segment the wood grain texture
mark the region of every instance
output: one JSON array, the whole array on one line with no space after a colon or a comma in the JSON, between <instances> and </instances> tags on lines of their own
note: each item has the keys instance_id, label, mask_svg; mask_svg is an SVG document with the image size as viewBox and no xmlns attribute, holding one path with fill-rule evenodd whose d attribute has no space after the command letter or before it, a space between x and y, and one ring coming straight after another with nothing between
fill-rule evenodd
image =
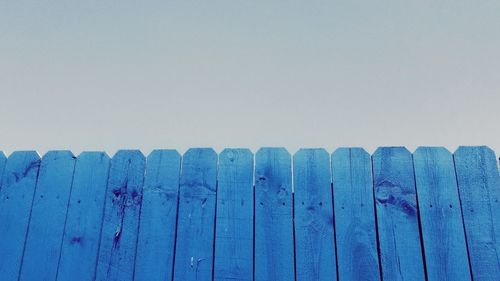
<instances>
[{"instance_id":1,"label":"wood grain texture","mask_svg":"<svg viewBox=\"0 0 500 281\"><path fill-rule=\"evenodd\" d=\"M135 281L172 280L174 247L176 228L178 198L181 158L178 152L174 150L154 150L147 158L147 162L146 175L144 187L137 250L137 255L135 267Z\"/></svg>"},{"instance_id":2,"label":"wood grain texture","mask_svg":"<svg viewBox=\"0 0 500 281\"><path fill-rule=\"evenodd\" d=\"M71 190L75 161L74 155L68 151L51 151L43 156L40 168L32 209L19 280L55 280L58 266L69 198Z\"/></svg>"},{"instance_id":3,"label":"wood grain texture","mask_svg":"<svg viewBox=\"0 0 500 281\"><path fill-rule=\"evenodd\" d=\"M0 273L1 279L7 281L18 280L22 257L29 221L40 163L40 156L34 151L18 151L11 154L6 162L0 184L0 258Z\"/></svg>"},{"instance_id":4,"label":"wood grain texture","mask_svg":"<svg viewBox=\"0 0 500 281\"><path fill-rule=\"evenodd\" d=\"M336 271L336 262L334 236L334 226L332 196L329 154L323 149L301 149L294 155L293 160L294 201L295 231L296 271L296 280L337 280Z\"/></svg>"},{"instance_id":5,"label":"wood grain texture","mask_svg":"<svg viewBox=\"0 0 500 281\"><path fill-rule=\"evenodd\" d=\"M190 149L184 154L179 192L179 203L177 233L175 258L174 267L174 280L184 281L199 280L212 280L215 216L216 204L217 155L213 149L197 148L199 149Z\"/></svg>"},{"instance_id":6,"label":"wood grain texture","mask_svg":"<svg viewBox=\"0 0 500 281\"><path fill-rule=\"evenodd\" d=\"M481 147L460 147L454 154L455 165L460 196L466 235L472 270L473 279L477 281L490 280L500 280L500 180L498 170L497 161L494 152L488 148L483 146Z\"/></svg>"},{"instance_id":7,"label":"wood grain texture","mask_svg":"<svg viewBox=\"0 0 500 281\"><path fill-rule=\"evenodd\" d=\"M293 212L292 199L292 187L291 158L289 153L283 148L262 148L256 153L255 191L255 281L262 281L268 280L279 281L289 281L295 279L294 260Z\"/></svg>"},{"instance_id":8,"label":"wood grain texture","mask_svg":"<svg viewBox=\"0 0 500 281\"><path fill-rule=\"evenodd\" d=\"M133 275L136 252L136 247L143 188L145 167L145 157L139 150L120 150L112 157L106 193L105 207L98 259L95 280L122 281L133 280Z\"/></svg>"},{"instance_id":9,"label":"wood grain texture","mask_svg":"<svg viewBox=\"0 0 500 281\"><path fill-rule=\"evenodd\" d=\"M417 206L412 157L409 151L401 147L386 147L377 149L373 156L373 167L377 222L381 262L383 280L425 280L425 275L420 238Z\"/></svg>"},{"instance_id":10,"label":"wood grain texture","mask_svg":"<svg viewBox=\"0 0 500 281\"><path fill-rule=\"evenodd\" d=\"M332 155L332 169L335 216L335 225L339 280L353 281L358 280L380 280L381 277L379 267L375 218L372 171L370 154L360 148L339 148Z\"/></svg>"},{"instance_id":11,"label":"wood grain texture","mask_svg":"<svg viewBox=\"0 0 500 281\"><path fill-rule=\"evenodd\" d=\"M253 154L247 149L225 149L219 157L216 222L216 235L214 269L214 280L253 280L253 217L254 205L253 182L254 178L253 167Z\"/></svg>"},{"instance_id":12,"label":"wood grain texture","mask_svg":"<svg viewBox=\"0 0 500 281\"><path fill-rule=\"evenodd\" d=\"M77 279L82 281L89 280L93 280L95 272L104 208L106 190L110 163L110 159L108 155L102 152L83 152L77 157L76 161L72 187L62 245L57 277L60 281Z\"/></svg>"},{"instance_id":13,"label":"wood grain texture","mask_svg":"<svg viewBox=\"0 0 500 281\"><path fill-rule=\"evenodd\" d=\"M426 260L428 280L471 280L467 250L462 219L457 185L452 154L447 149L436 147L419 147L413 156L422 232L422 236Z\"/></svg>"}]
</instances>

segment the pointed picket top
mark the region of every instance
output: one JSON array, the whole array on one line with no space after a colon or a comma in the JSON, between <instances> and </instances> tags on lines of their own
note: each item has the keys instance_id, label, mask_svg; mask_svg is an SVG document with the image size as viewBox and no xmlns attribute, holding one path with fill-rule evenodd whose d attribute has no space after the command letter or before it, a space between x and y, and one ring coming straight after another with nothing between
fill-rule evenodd
<instances>
[{"instance_id":1,"label":"pointed picket top","mask_svg":"<svg viewBox=\"0 0 500 281\"><path fill-rule=\"evenodd\" d=\"M329 157L329 153L323 148L301 148L293 155L293 159L301 159L305 157L315 156L320 157Z\"/></svg>"},{"instance_id":2,"label":"pointed picket top","mask_svg":"<svg viewBox=\"0 0 500 281\"><path fill-rule=\"evenodd\" d=\"M45 159L51 159L53 160L61 158L76 158L74 154L69 150L49 150L42 156L42 160Z\"/></svg>"},{"instance_id":3,"label":"pointed picket top","mask_svg":"<svg viewBox=\"0 0 500 281\"><path fill-rule=\"evenodd\" d=\"M181 154L175 149L154 149L148 154L147 158L151 158L168 156L169 157L180 158L181 156Z\"/></svg>"},{"instance_id":4,"label":"pointed picket top","mask_svg":"<svg viewBox=\"0 0 500 281\"><path fill-rule=\"evenodd\" d=\"M250 149L246 148L224 148L219 155L219 162L228 162L226 161L232 162L237 161L237 158L245 158L243 159L253 158L253 154Z\"/></svg>"},{"instance_id":5,"label":"pointed picket top","mask_svg":"<svg viewBox=\"0 0 500 281\"><path fill-rule=\"evenodd\" d=\"M96 157L96 155L106 159L110 160L111 158L107 152L103 151L81 151L77 156L77 158L86 158L84 159Z\"/></svg>"},{"instance_id":6,"label":"pointed picket top","mask_svg":"<svg viewBox=\"0 0 500 281\"><path fill-rule=\"evenodd\" d=\"M272 152L275 154L282 155L286 155L286 154L290 155L289 151L284 147L262 147L258 149L255 155L260 155L263 153L267 153Z\"/></svg>"},{"instance_id":7,"label":"pointed picket top","mask_svg":"<svg viewBox=\"0 0 500 281\"><path fill-rule=\"evenodd\" d=\"M113 154L112 159L119 158L129 158L131 159L136 158L144 158L145 160L145 156L140 149L121 149L117 151L116 151L114 155Z\"/></svg>"},{"instance_id":8,"label":"pointed picket top","mask_svg":"<svg viewBox=\"0 0 500 281\"><path fill-rule=\"evenodd\" d=\"M364 148L360 147L338 147L340 148L336 148L331 155L332 159L335 158L336 158L337 154L340 158L340 156L345 154L346 153L355 153L359 156L365 156L370 157L370 155Z\"/></svg>"},{"instance_id":9,"label":"pointed picket top","mask_svg":"<svg viewBox=\"0 0 500 281\"><path fill-rule=\"evenodd\" d=\"M207 161L213 160L213 158L217 159L217 154L213 148L207 147L202 147L200 148L190 148L184 153L183 158L183 162L187 159L195 159L197 158L201 160L198 161L202 161L201 159L203 159L203 161Z\"/></svg>"},{"instance_id":10,"label":"pointed picket top","mask_svg":"<svg viewBox=\"0 0 500 281\"><path fill-rule=\"evenodd\" d=\"M404 146L381 146L383 147L378 147L372 155L373 157L382 154L386 154L388 153L393 154L397 154L401 155L410 154L411 156L411 152Z\"/></svg>"},{"instance_id":11,"label":"pointed picket top","mask_svg":"<svg viewBox=\"0 0 500 281\"><path fill-rule=\"evenodd\" d=\"M446 148L442 146L420 146L419 145L413 154L415 155L419 154L428 153L431 151L436 152L443 155L451 155L452 153Z\"/></svg>"},{"instance_id":12,"label":"pointed picket top","mask_svg":"<svg viewBox=\"0 0 500 281\"><path fill-rule=\"evenodd\" d=\"M467 153L480 152L486 155L490 155L489 154L493 155L494 158L496 158L495 153L490 147L485 145L480 145L482 146L459 146L455 151L453 154L462 154Z\"/></svg>"},{"instance_id":13,"label":"pointed picket top","mask_svg":"<svg viewBox=\"0 0 500 281\"><path fill-rule=\"evenodd\" d=\"M144 185L144 190L150 190L155 189L160 190L163 192L172 192L176 194L178 193L178 180L180 173L174 174L171 173L172 170L180 170L181 160L181 154L177 150L171 149L154 149L146 158L146 175ZM166 183L171 184L177 181L177 184L168 186ZM151 173L155 173L155 175L151 175Z\"/></svg>"}]
</instances>

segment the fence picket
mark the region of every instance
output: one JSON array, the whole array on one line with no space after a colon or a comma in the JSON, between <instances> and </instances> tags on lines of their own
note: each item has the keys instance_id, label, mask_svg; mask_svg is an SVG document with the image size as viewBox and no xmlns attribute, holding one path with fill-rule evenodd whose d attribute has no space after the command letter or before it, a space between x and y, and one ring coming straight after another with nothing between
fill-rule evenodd
<instances>
[{"instance_id":1,"label":"fence picket","mask_svg":"<svg viewBox=\"0 0 500 281\"><path fill-rule=\"evenodd\" d=\"M137 255L135 267L135 281L171 280L173 268L173 258L176 227L179 182L181 158L178 152L174 150L155 150L147 157L146 174L143 192L143 196L137 250Z\"/></svg>"},{"instance_id":2,"label":"fence picket","mask_svg":"<svg viewBox=\"0 0 500 281\"><path fill-rule=\"evenodd\" d=\"M419 147L414 154L414 161L416 184L422 229L422 237L426 261L428 280L471 280L469 264L467 256L467 250L461 213L460 204L452 154L444 148Z\"/></svg>"},{"instance_id":3,"label":"fence picket","mask_svg":"<svg viewBox=\"0 0 500 281\"><path fill-rule=\"evenodd\" d=\"M294 201L296 269L296 280L301 281L312 280L337 280L336 271L336 259L334 243L334 223L329 154L323 149L301 149L294 155L293 160Z\"/></svg>"},{"instance_id":4,"label":"fence picket","mask_svg":"<svg viewBox=\"0 0 500 281\"><path fill-rule=\"evenodd\" d=\"M495 154L491 149L484 147L461 147L454 153L455 165L467 242L470 257L473 279L477 281L490 280L500 280L500 179Z\"/></svg>"},{"instance_id":5,"label":"fence picket","mask_svg":"<svg viewBox=\"0 0 500 281\"><path fill-rule=\"evenodd\" d=\"M134 263L135 261L140 209L142 198L145 164L145 157L139 150L120 150L112 157L107 186L103 221L95 280L122 281L133 280Z\"/></svg>"},{"instance_id":6,"label":"fence picket","mask_svg":"<svg viewBox=\"0 0 500 281\"><path fill-rule=\"evenodd\" d=\"M103 216L105 198L110 162L108 155L102 152L84 152L77 156L70 199L68 207L67 216L59 265L57 276L57 280L71 280L77 278L79 280L93 280L94 277L101 231L101 224Z\"/></svg>"},{"instance_id":7,"label":"fence picket","mask_svg":"<svg viewBox=\"0 0 500 281\"><path fill-rule=\"evenodd\" d=\"M288 281L295 280L294 259L294 252L292 190L291 157L289 153L283 148L262 148L256 153L255 191L255 281L262 281L268 280L279 281Z\"/></svg>"},{"instance_id":8,"label":"fence picket","mask_svg":"<svg viewBox=\"0 0 500 281\"><path fill-rule=\"evenodd\" d=\"M412 156L409 151L401 147L378 148L373 156L373 168L375 200L382 272L383 280L424 280L425 277L418 222L418 215Z\"/></svg>"},{"instance_id":9,"label":"fence picket","mask_svg":"<svg viewBox=\"0 0 500 281\"><path fill-rule=\"evenodd\" d=\"M0 257L0 275L4 281L17 281L21 264L22 256L28 227L32 204L36 186L40 163L40 156L34 151L16 151L9 156L6 162L1 180L0 189Z\"/></svg>"},{"instance_id":10,"label":"fence picket","mask_svg":"<svg viewBox=\"0 0 500 281\"><path fill-rule=\"evenodd\" d=\"M51 151L44 155L42 159L31 212L31 217L26 240L24 253L19 280L55 280L56 277L67 210L71 189L75 162L75 158L71 152L67 151Z\"/></svg>"},{"instance_id":11,"label":"fence picket","mask_svg":"<svg viewBox=\"0 0 500 281\"><path fill-rule=\"evenodd\" d=\"M339 280L353 281L358 280L380 280L380 274L377 247L372 172L370 155L364 150L360 148L338 148L332 155L332 169L335 216L335 226L338 264Z\"/></svg>"},{"instance_id":12,"label":"fence picket","mask_svg":"<svg viewBox=\"0 0 500 281\"><path fill-rule=\"evenodd\" d=\"M198 148L200 149L190 149L184 154L179 191L179 203L176 246L174 266L174 280L190 281L197 280L197 281L212 280L215 218L216 199L217 155L214 150L210 149Z\"/></svg>"},{"instance_id":13,"label":"fence picket","mask_svg":"<svg viewBox=\"0 0 500 281\"><path fill-rule=\"evenodd\" d=\"M253 213L254 209L253 192L253 179L254 175L253 166L253 155L248 149L225 149L219 157L216 222L216 235L214 269L214 280L253 280Z\"/></svg>"}]
</instances>

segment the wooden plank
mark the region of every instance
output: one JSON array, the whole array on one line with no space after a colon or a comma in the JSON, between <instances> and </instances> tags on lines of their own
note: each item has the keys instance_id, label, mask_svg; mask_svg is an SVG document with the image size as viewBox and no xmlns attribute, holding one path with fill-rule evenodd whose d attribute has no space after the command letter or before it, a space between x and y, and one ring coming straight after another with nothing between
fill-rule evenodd
<instances>
[{"instance_id":1,"label":"wooden plank","mask_svg":"<svg viewBox=\"0 0 500 281\"><path fill-rule=\"evenodd\" d=\"M292 200L292 189L291 158L289 153L283 148L262 148L256 153L255 193L255 281L271 280L276 281L282 280L287 281L295 280L294 263L293 211Z\"/></svg>"},{"instance_id":2,"label":"wooden plank","mask_svg":"<svg viewBox=\"0 0 500 281\"><path fill-rule=\"evenodd\" d=\"M0 185L1 183L1 177L3 174L3 173L7 159L4 153L2 152L4 151L0 151Z\"/></svg>"},{"instance_id":3,"label":"wooden plank","mask_svg":"<svg viewBox=\"0 0 500 281\"><path fill-rule=\"evenodd\" d=\"M219 156L218 183L217 192L216 231L215 245L214 276L214 280L253 280L253 213L254 209L253 192L253 154L247 149L225 149Z\"/></svg>"},{"instance_id":4,"label":"wooden plank","mask_svg":"<svg viewBox=\"0 0 500 281\"><path fill-rule=\"evenodd\" d=\"M443 147L421 147L416 150L413 157L422 233L423 242L428 280L471 280L471 278L459 198L452 154Z\"/></svg>"},{"instance_id":5,"label":"wooden plank","mask_svg":"<svg viewBox=\"0 0 500 281\"><path fill-rule=\"evenodd\" d=\"M332 155L332 169L335 216L335 226L339 280L380 280L380 275L376 231L372 173L371 159L369 154L361 148L339 148Z\"/></svg>"},{"instance_id":6,"label":"wooden plank","mask_svg":"<svg viewBox=\"0 0 500 281\"><path fill-rule=\"evenodd\" d=\"M95 280L123 281L132 280L133 276L140 211L142 197L145 167L145 158L141 152L137 150L120 150L112 157L107 187L105 203L105 207L98 259Z\"/></svg>"},{"instance_id":7,"label":"wooden plank","mask_svg":"<svg viewBox=\"0 0 500 281\"><path fill-rule=\"evenodd\" d=\"M475 280L500 280L500 181L496 159L494 152L486 147L482 146L480 147L461 147L455 152L454 157L460 197L467 241L473 278Z\"/></svg>"},{"instance_id":8,"label":"wooden plank","mask_svg":"<svg viewBox=\"0 0 500 281\"><path fill-rule=\"evenodd\" d=\"M295 235L296 273L296 280L337 280L336 267L336 261L334 237L334 227L332 195L329 154L323 149L301 149L293 156L293 164Z\"/></svg>"},{"instance_id":9,"label":"wooden plank","mask_svg":"<svg viewBox=\"0 0 500 281\"><path fill-rule=\"evenodd\" d=\"M146 172L141 213L135 270L135 281L171 280L173 269L173 258L174 252L177 214L179 182L181 158L179 153L174 150L154 150L147 158Z\"/></svg>"},{"instance_id":10,"label":"wooden plank","mask_svg":"<svg viewBox=\"0 0 500 281\"><path fill-rule=\"evenodd\" d=\"M18 280L18 278L29 220L36 184L40 163L40 156L34 151L16 151L10 155L6 162L1 180L0 189L0 258L0 275L4 281Z\"/></svg>"},{"instance_id":11,"label":"wooden plank","mask_svg":"<svg viewBox=\"0 0 500 281\"><path fill-rule=\"evenodd\" d=\"M211 148L199 148L197 149L190 149L184 154L182 168L182 172L179 191L179 201L177 235L174 268L174 280L190 281L191 280L212 280L213 253L214 247L214 236L216 201L217 154Z\"/></svg>"},{"instance_id":12,"label":"wooden plank","mask_svg":"<svg viewBox=\"0 0 500 281\"><path fill-rule=\"evenodd\" d=\"M57 280L92 280L94 277L98 251L104 207L106 189L110 163L110 159L107 154L100 152L83 152L77 157L73 179L72 189L68 207L67 216L59 265L57 276Z\"/></svg>"},{"instance_id":13,"label":"wooden plank","mask_svg":"<svg viewBox=\"0 0 500 281\"><path fill-rule=\"evenodd\" d=\"M31 215L20 274L19 280L55 280L56 276L68 205L72 183L75 161L74 155L69 151L51 151L43 156L42 160L32 207Z\"/></svg>"},{"instance_id":14,"label":"wooden plank","mask_svg":"<svg viewBox=\"0 0 500 281\"><path fill-rule=\"evenodd\" d=\"M377 222L383 280L424 280L425 278L418 222L418 215L412 158L411 153L404 147L386 147L377 149L373 156L373 167Z\"/></svg>"}]
</instances>

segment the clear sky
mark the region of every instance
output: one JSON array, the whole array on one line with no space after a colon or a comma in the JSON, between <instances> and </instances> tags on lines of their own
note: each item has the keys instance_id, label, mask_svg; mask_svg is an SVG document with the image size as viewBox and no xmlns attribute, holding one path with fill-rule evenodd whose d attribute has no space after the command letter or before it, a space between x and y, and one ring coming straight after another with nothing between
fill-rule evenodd
<instances>
[{"instance_id":1,"label":"clear sky","mask_svg":"<svg viewBox=\"0 0 500 281\"><path fill-rule=\"evenodd\" d=\"M108 1L25 1L0 1L0 150L35 149L42 153L50 149L70 149L77 153L83 150L105 150L111 154L120 148L140 148L146 153L155 148L177 148L181 153L189 147L210 146L219 151L225 147L249 147L254 151L261 146L285 146L292 152L301 147L323 147L331 151L338 146L363 146L371 153L377 146L404 145L413 150L420 145L438 145L453 150L460 144L470 145L485 144L500 152L500 1L412 1L273 1Z\"/></svg>"}]
</instances>

